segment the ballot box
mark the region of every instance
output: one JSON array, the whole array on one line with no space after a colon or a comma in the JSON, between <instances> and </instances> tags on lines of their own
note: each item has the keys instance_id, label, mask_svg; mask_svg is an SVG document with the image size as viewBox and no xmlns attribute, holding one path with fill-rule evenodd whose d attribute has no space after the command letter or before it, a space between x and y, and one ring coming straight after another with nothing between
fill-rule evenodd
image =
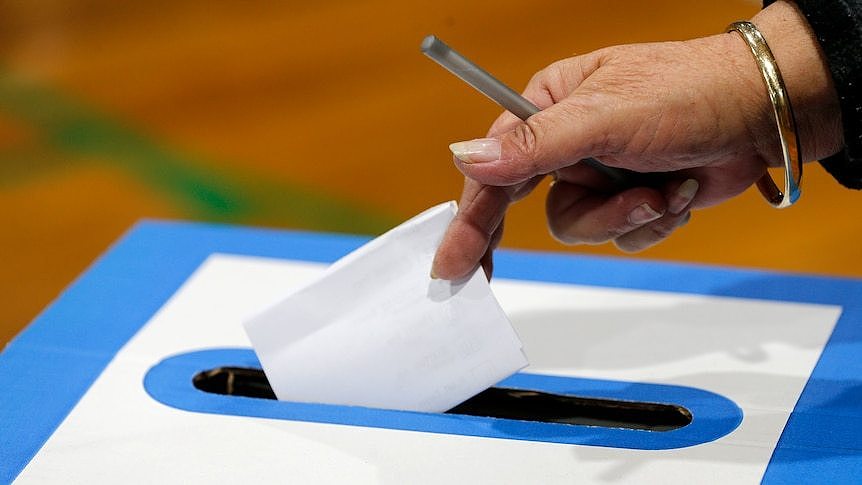
<instances>
[{"instance_id":1,"label":"ballot box","mask_svg":"<svg viewBox=\"0 0 862 485\"><path fill-rule=\"evenodd\" d=\"M726 483L857 483L862 475L862 281L561 254L499 251L492 288L519 336L530 365L446 414L275 401L241 323L319 274L330 263L363 244L367 238L171 222L143 222L108 250L0 354L0 480L21 483Z\"/></svg>"}]
</instances>

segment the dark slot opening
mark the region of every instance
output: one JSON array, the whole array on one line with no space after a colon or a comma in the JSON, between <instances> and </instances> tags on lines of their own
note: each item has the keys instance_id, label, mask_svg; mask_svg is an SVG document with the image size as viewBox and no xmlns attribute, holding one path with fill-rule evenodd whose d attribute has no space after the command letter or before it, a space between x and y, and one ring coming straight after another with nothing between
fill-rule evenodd
<instances>
[{"instance_id":1,"label":"dark slot opening","mask_svg":"<svg viewBox=\"0 0 862 485\"><path fill-rule=\"evenodd\" d=\"M666 431L684 427L692 421L691 413L683 407L670 404L592 398L555 394L537 391L502 388L489 388L450 410L446 413L530 421L658 431ZM198 373L193 379L193 385L199 390L210 393L268 399L276 399L263 370L234 367L220 367Z\"/></svg>"}]
</instances>

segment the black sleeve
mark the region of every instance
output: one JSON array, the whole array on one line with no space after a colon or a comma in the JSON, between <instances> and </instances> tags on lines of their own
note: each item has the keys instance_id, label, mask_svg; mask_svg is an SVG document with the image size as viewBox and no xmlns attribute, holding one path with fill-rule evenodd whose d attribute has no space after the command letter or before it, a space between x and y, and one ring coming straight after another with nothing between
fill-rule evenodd
<instances>
[{"instance_id":1,"label":"black sleeve","mask_svg":"<svg viewBox=\"0 0 862 485\"><path fill-rule=\"evenodd\" d=\"M862 189L862 89L862 8L862 0L795 0L796 4L808 20L826 56L840 102L845 145L843 151L820 162L825 169L842 184L850 188ZM764 0L765 7L776 0Z\"/></svg>"}]
</instances>

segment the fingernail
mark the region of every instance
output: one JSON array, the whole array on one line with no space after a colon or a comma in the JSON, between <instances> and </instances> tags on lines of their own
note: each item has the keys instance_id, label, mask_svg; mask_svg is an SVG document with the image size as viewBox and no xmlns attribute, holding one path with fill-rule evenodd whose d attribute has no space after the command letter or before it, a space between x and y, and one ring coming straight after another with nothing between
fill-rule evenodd
<instances>
[{"instance_id":1,"label":"fingernail","mask_svg":"<svg viewBox=\"0 0 862 485\"><path fill-rule=\"evenodd\" d=\"M454 143L448 146L456 158L466 163L478 163L499 160L501 155L501 146L500 141L494 138L482 138L472 140Z\"/></svg>"},{"instance_id":2,"label":"fingernail","mask_svg":"<svg viewBox=\"0 0 862 485\"><path fill-rule=\"evenodd\" d=\"M435 273L433 269L432 269L430 273L430 278L435 280L440 278L435 274Z\"/></svg>"},{"instance_id":3,"label":"fingernail","mask_svg":"<svg viewBox=\"0 0 862 485\"><path fill-rule=\"evenodd\" d=\"M673 214L679 214L689 205L695 196L699 188L699 183L694 179L688 179L681 184L669 201L668 206L668 210Z\"/></svg>"},{"instance_id":4,"label":"fingernail","mask_svg":"<svg viewBox=\"0 0 862 485\"><path fill-rule=\"evenodd\" d=\"M644 203L631 211L628 216L628 221L634 225L642 225L659 218L663 215L656 211L647 204Z\"/></svg>"}]
</instances>

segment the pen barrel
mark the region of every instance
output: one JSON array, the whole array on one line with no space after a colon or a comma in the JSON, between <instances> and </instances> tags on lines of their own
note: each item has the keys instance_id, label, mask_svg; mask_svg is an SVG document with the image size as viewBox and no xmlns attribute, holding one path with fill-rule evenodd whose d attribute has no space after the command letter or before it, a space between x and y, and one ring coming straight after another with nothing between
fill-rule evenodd
<instances>
[{"instance_id":1,"label":"pen barrel","mask_svg":"<svg viewBox=\"0 0 862 485\"><path fill-rule=\"evenodd\" d=\"M422 51L430 58L499 105L524 121L541 110L531 102L471 61L460 54L436 37L432 35L425 38L422 44Z\"/></svg>"}]
</instances>

